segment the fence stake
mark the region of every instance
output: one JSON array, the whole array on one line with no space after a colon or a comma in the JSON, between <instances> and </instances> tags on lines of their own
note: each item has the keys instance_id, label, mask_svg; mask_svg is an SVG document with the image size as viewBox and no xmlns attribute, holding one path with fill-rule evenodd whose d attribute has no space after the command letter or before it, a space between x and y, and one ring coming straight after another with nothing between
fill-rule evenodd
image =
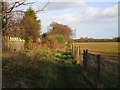
<instances>
[{"instance_id":1,"label":"fence stake","mask_svg":"<svg viewBox=\"0 0 120 90\"><path fill-rule=\"evenodd\" d=\"M71 54L72 56L72 44L70 44Z\"/></svg>"},{"instance_id":2,"label":"fence stake","mask_svg":"<svg viewBox=\"0 0 120 90\"><path fill-rule=\"evenodd\" d=\"M74 51L75 63L77 63L77 46L75 46Z\"/></svg>"},{"instance_id":3,"label":"fence stake","mask_svg":"<svg viewBox=\"0 0 120 90\"><path fill-rule=\"evenodd\" d=\"M74 57L76 54L76 46L74 44Z\"/></svg>"},{"instance_id":4,"label":"fence stake","mask_svg":"<svg viewBox=\"0 0 120 90\"><path fill-rule=\"evenodd\" d=\"M76 63L76 61L75 50L76 47L73 42L73 46L72 53L74 59L73 62Z\"/></svg>"},{"instance_id":5,"label":"fence stake","mask_svg":"<svg viewBox=\"0 0 120 90\"><path fill-rule=\"evenodd\" d=\"M87 73L87 68L88 56L88 50L86 48L86 71Z\"/></svg>"},{"instance_id":6,"label":"fence stake","mask_svg":"<svg viewBox=\"0 0 120 90\"><path fill-rule=\"evenodd\" d=\"M74 51L75 47L73 43L73 56L75 52Z\"/></svg>"},{"instance_id":7,"label":"fence stake","mask_svg":"<svg viewBox=\"0 0 120 90\"><path fill-rule=\"evenodd\" d=\"M81 64L81 49L79 45L79 60Z\"/></svg>"},{"instance_id":8,"label":"fence stake","mask_svg":"<svg viewBox=\"0 0 120 90\"><path fill-rule=\"evenodd\" d=\"M80 57L79 51L80 53L79 49L79 45L77 48L77 64L80 64L80 59L79 61Z\"/></svg>"},{"instance_id":9,"label":"fence stake","mask_svg":"<svg viewBox=\"0 0 120 90\"><path fill-rule=\"evenodd\" d=\"M97 74L98 78L98 83L100 80L100 55L97 55L98 65L97 69L98 67L98 73L97 71L98 76Z\"/></svg>"},{"instance_id":10,"label":"fence stake","mask_svg":"<svg viewBox=\"0 0 120 90\"><path fill-rule=\"evenodd\" d=\"M83 50L83 65L85 69L85 52L87 51Z\"/></svg>"},{"instance_id":11,"label":"fence stake","mask_svg":"<svg viewBox=\"0 0 120 90\"><path fill-rule=\"evenodd\" d=\"M72 51L72 44L70 44L70 48Z\"/></svg>"},{"instance_id":12,"label":"fence stake","mask_svg":"<svg viewBox=\"0 0 120 90\"><path fill-rule=\"evenodd\" d=\"M87 59L88 54L88 50L84 50L83 53L83 59L84 69L87 74L87 61L88 57Z\"/></svg>"}]
</instances>

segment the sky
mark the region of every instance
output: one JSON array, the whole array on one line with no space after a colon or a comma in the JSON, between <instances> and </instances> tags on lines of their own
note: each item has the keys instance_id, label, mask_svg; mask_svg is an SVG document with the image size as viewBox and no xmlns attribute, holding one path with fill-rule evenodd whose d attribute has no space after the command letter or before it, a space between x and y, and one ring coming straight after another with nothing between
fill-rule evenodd
<instances>
[{"instance_id":1,"label":"sky","mask_svg":"<svg viewBox=\"0 0 120 90\"><path fill-rule=\"evenodd\" d=\"M68 0L58 0L56 1L50 0L50 2L43 12L41 12L37 13L38 19L42 20L41 21L42 29L42 33L44 33L48 31L47 28L52 22L58 22L58 23L67 25L74 30L75 36L72 37L76 39L77 39L81 37L98 38L112 38L118 36L118 0L114 0L114 2L111 0L103 0L99 1L99 0L97 2L94 0ZM41 9L47 2L42 2L38 0L38 2L32 6L35 10ZM35 0L30 0L33 1Z\"/></svg>"}]
</instances>

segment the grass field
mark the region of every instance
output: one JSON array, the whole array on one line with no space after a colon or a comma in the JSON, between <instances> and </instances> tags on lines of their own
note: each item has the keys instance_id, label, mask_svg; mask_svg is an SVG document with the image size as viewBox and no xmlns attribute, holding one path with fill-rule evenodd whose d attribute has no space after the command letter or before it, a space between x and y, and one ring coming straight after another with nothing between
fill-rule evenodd
<instances>
[{"instance_id":1,"label":"grass field","mask_svg":"<svg viewBox=\"0 0 120 90\"><path fill-rule=\"evenodd\" d=\"M110 55L114 56L118 56L118 53L120 53L120 50L118 50L118 45L119 47L120 43L116 42L87 42L83 43L76 43L77 46L78 44L81 48L82 49L86 49L100 52L103 52L107 54L108 53Z\"/></svg>"}]
</instances>

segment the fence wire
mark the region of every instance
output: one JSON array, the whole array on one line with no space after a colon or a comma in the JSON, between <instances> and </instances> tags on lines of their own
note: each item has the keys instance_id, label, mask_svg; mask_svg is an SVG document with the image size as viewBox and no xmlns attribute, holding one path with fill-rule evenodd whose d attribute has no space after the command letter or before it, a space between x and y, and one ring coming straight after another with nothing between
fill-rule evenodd
<instances>
[{"instance_id":1,"label":"fence wire","mask_svg":"<svg viewBox=\"0 0 120 90\"><path fill-rule=\"evenodd\" d=\"M88 52L89 61L90 59L95 66L96 64L89 53Z\"/></svg>"},{"instance_id":2,"label":"fence wire","mask_svg":"<svg viewBox=\"0 0 120 90\"><path fill-rule=\"evenodd\" d=\"M100 55L100 63L99 61L100 65L100 80L101 84L105 87L109 87L107 86L112 87L118 87L119 83L118 85L118 81L119 73L118 68L120 64L120 63L114 62L114 58L112 62L108 56ZM99 69L97 67L98 63L97 56L97 55L89 53L88 54L88 76L93 78L95 81L96 77L96 76L92 74L96 71L95 70ZM93 65L96 66L96 68L95 66L93 70L93 66ZM90 64L93 64L92 66L92 68Z\"/></svg>"},{"instance_id":3,"label":"fence wire","mask_svg":"<svg viewBox=\"0 0 120 90\"><path fill-rule=\"evenodd\" d=\"M88 50L88 51L96 53L102 53L107 54L111 54L111 53L99 51Z\"/></svg>"}]
</instances>

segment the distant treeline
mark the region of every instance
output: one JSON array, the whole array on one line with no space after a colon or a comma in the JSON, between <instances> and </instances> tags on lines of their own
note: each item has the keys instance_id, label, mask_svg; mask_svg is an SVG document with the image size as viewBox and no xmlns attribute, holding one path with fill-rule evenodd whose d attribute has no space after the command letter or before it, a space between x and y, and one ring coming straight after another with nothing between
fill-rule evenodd
<instances>
[{"instance_id":1,"label":"distant treeline","mask_svg":"<svg viewBox=\"0 0 120 90\"><path fill-rule=\"evenodd\" d=\"M120 37L116 37L112 39L99 39L89 38L85 38L81 37L83 38L73 40L76 42L120 42Z\"/></svg>"}]
</instances>

